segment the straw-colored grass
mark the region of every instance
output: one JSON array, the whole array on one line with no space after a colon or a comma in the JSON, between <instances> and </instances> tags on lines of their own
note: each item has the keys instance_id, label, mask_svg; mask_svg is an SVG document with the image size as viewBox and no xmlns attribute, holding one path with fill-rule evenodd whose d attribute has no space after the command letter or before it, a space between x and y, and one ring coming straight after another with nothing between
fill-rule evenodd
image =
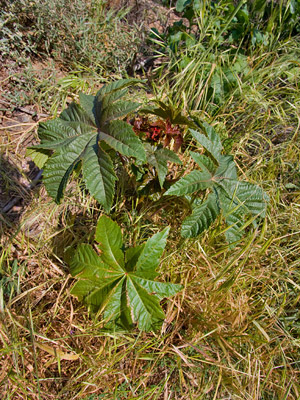
<instances>
[{"instance_id":1,"label":"straw-colored grass","mask_svg":"<svg viewBox=\"0 0 300 400\"><path fill-rule=\"evenodd\" d=\"M107 399L208 400L296 400L300 398L300 315L299 311L300 291L299 255L300 245L300 196L299 143L300 109L298 80L289 74L299 53L299 42L291 40L269 54L259 55L253 62L252 74L236 94L229 99L210 120L234 155L242 178L261 185L271 198L266 218L254 230L249 226L241 243L235 248L228 247L224 239L225 226L220 219L199 238L183 241L179 236L180 223L188 211L178 199L168 202L164 199L154 206L147 202L124 199L124 188L117 189L118 201L111 215L121 226L128 243L137 244L169 224L172 228L160 270L161 279L184 284L184 289L172 299L163 301L166 318L161 330L154 333L107 331L103 319L94 320L83 305L69 294L73 283L65 257L65 250L79 243L92 241L95 226L101 211L96 202L72 182L61 206L52 203L42 185L25 193L21 172L25 146L35 138L36 124L18 136L7 128L1 130L1 151L11 173L1 164L1 181L13 196L21 196L25 199L7 213L1 215L0 297L0 399L9 400ZM188 165L190 161L187 152L181 156Z\"/></svg>"}]
</instances>

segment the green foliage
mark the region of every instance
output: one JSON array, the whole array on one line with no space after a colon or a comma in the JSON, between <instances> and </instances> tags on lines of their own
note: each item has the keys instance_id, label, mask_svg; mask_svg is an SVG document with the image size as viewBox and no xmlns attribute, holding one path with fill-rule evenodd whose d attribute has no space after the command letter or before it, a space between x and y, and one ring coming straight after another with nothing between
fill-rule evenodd
<instances>
[{"instance_id":1,"label":"green foliage","mask_svg":"<svg viewBox=\"0 0 300 400\"><path fill-rule=\"evenodd\" d=\"M154 146L146 142L145 147L146 155L148 164L152 165L156 169L159 182L162 189L168 170L168 161L172 162L176 164L182 164L182 163L178 156L172 151L159 145L160 146Z\"/></svg>"},{"instance_id":2,"label":"green foliage","mask_svg":"<svg viewBox=\"0 0 300 400\"><path fill-rule=\"evenodd\" d=\"M172 296L181 290L182 286L178 284L163 283L153 280L158 276L156 271L165 248L169 227L151 237L146 243L123 251L122 233L120 227L106 216L101 216L98 221L95 238L100 255L96 253L92 246L84 244L79 245L70 263L71 274L79 279L71 292L87 305L93 313L103 313L104 319L128 329L136 322L140 330L148 331L155 330L161 325L165 317L159 302L164 298Z\"/></svg>"},{"instance_id":3,"label":"green foliage","mask_svg":"<svg viewBox=\"0 0 300 400\"><path fill-rule=\"evenodd\" d=\"M181 16L189 21L189 27L198 25L198 18L200 14L210 13L213 16L217 16L218 18L215 25L222 29L226 26L225 35L231 42L237 42L240 40L248 41L253 46L261 45L264 40L268 43L272 36L277 39L281 38L285 38L289 35L298 33L300 27L299 23L300 7L299 1L295 0L286 2L269 0L244 0L237 2L230 0L205 3L199 0L177 0L176 5L176 11L183 14ZM234 18L230 19L227 18L234 12ZM176 25L185 27L181 23Z\"/></svg>"},{"instance_id":4,"label":"green foliage","mask_svg":"<svg viewBox=\"0 0 300 400\"><path fill-rule=\"evenodd\" d=\"M146 161L146 154L141 142L134 132L131 126L124 121L116 119L136 109L140 104L119 99L125 95L127 86L141 82L134 79L123 79L104 86L99 90L96 96L81 94L80 99L80 105L73 103L65 110L61 114L59 118L39 124L38 132L41 143L30 149L32 157L39 162L40 167L45 158L45 151L49 156L45 164L43 177L46 188L50 196L58 203L62 199L67 182L71 174L76 167L82 167L83 179L92 196L96 198L106 211L110 210L114 194L114 184L117 178L113 166L113 156L117 153L130 157L134 157L142 161Z\"/></svg>"},{"instance_id":5,"label":"green foliage","mask_svg":"<svg viewBox=\"0 0 300 400\"><path fill-rule=\"evenodd\" d=\"M177 125L184 125L192 127L195 127L194 123L183 114L181 109L173 104L172 104L170 99L168 99L168 102L164 102L161 100L154 100L154 103L156 103L156 107L149 107L141 109L140 111L147 114L151 114L167 120L172 124Z\"/></svg>"},{"instance_id":6,"label":"green foliage","mask_svg":"<svg viewBox=\"0 0 300 400\"><path fill-rule=\"evenodd\" d=\"M29 1L25 0L3 1L0 7L0 58L13 57L17 59L23 58L23 63L27 63L28 56L43 56L50 57L63 64L66 69L74 68L78 64L93 68L105 73L109 72L124 73L131 62L138 47L139 41L135 27L125 26L122 21L128 12L128 8L118 12L114 10L108 10L104 1L92 0L52 0L52 2L35 0Z\"/></svg>"},{"instance_id":7,"label":"green foliage","mask_svg":"<svg viewBox=\"0 0 300 400\"><path fill-rule=\"evenodd\" d=\"M153 32L151 37L159 55L165 54L164 61L158 71L159 75L172 82L172 96L175 102L185 101L191 109L202 109L212 115L227 101L240 94L243 83L249 87L250 74L253 67L253 54L260 54L267 50L272 51L280 39L286 39L290 36L296 35L300 28L299 20L300 10L300 5L299 1L278 2L265 0L261 1L244 1L224 0L213 2L206 2L195 0L178 0L175 7L182 17L181 21L177 21L164 33Z\"/></svg>"},{"instance_id":8,"label":"green foliage","mask_svg":"<svg viewBox=\"0 0 300 400\"><path fill-rule=\"evenodd\" d=\"M191 129L191 133L194 138L206 151L207 155L194 152L190 152L193 159L202 170L194 170L182 178L167 190L166 195L173 195L180 196L193 194L197 195L209 188L209 193L204 201L194 207L191 215L184 220L182 226L181 235L185 238L195 237L200 234L212 224L221 212L228 227L225 234L228 242L231 243L238 241L242 236L246 216L253 215L253 222L257 216L264 217L266 210L266 205L268 198L261 188L256 185L246 182L242 182L238 180L235 164L232 155L221 155L222 145L219 137L212 127L205 123L202 125L206 135Z\"/></svg>"}]
</instances>

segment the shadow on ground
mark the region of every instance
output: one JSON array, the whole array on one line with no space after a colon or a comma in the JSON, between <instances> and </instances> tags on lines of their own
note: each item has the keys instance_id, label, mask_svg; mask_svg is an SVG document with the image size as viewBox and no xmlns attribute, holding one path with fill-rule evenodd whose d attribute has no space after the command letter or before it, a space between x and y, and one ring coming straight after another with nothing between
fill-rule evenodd
<instances>
[{"instance_id":1,"label":"shadow on ground","mask_svg":"<svg viewBox=\"0 0 300 400\"><path fill-rule=\"evenodd\" d=\"M11 157L0 153L0 210L1 214L0 229L0 235L5 234L8 227L17 227L25 209L31 202L39 182L41 176L41 172L32 161L27 161L27 165L26 172L23 172L13 160Z\"/></svg>"}]
</instances>

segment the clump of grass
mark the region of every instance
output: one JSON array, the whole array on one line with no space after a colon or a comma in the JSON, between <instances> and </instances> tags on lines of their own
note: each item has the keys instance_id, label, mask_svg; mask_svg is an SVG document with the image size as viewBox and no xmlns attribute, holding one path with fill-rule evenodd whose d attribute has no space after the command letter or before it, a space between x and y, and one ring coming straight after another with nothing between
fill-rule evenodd
<instances>
[{"instance_id":1,"label":"clump of grass","mask_svg":"<svg viewBox=\"0 0 300 400\"><path fill-rule=\"evenodd\" d=\"M36 104L45 111L54 114L65 106L66 102L72 100L68 97L71 91L74 97L80 91L96 91L100 83L104 83L108 78L119 77L125 75L140 45L141 35L136 26L125 21L129 8L120 10L110 9L104 1L86 0L67 1L61 2L56 0L50 3L41 2L37 0L31 1L17 0L12 2L4 2L0 12L0 61L3 67L3 74L0 80L2 92L2 97L14 107Z\"/></svg>"},{"instance_id":2,"label":"clump of grass","mask_svg":"<svg viewBox=\"0 0 300 400\"><path fill-rule=\"evenodd\" d=\"M18 0L13 2L9 2L3 7L0 17L2 25L2 57L13 56L17 59L21 57L32 56L40 58L51 57L57 62L61 63L66 69L72 69L79 64L99 70L121 73L125 72L137 49L138 41L135 29L121 22L128 11L124 10L117 12L107 9L105 2L90 0L86 1L82 0L46 3L35 1L28 2L23 0Z\"/></svg>"}]
</instances>

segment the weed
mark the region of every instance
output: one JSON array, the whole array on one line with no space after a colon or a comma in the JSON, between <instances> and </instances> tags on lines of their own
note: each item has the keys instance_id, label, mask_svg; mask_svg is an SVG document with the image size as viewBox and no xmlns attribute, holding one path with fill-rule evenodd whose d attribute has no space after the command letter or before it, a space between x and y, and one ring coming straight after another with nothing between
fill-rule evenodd
<instances>
[{"instance_id":1,"label":"weed","mask_svg":"<svg viewBox=\"0 0 300 400\"><path fill-rule=\"evenodd\" d=\"M63 63L68 70L79 64L96 69L120 73L124 72L130 63L137 48L138 42L134 29L122 25L119 21L127 15L122 10L117 14L113 11L106 12L104 1L86 1L81 0L71 1L67 0L62 3L54 0L51 4L38 1L29 2L22 0L12 2L8 2L2 9L0 17L2 25L1 53L4 58L9 55L17 58L32 55L36 57L51 57L56 61ZM11 49L15 49L13 54L9 53Z\"/></svg>"}]
</instances>

